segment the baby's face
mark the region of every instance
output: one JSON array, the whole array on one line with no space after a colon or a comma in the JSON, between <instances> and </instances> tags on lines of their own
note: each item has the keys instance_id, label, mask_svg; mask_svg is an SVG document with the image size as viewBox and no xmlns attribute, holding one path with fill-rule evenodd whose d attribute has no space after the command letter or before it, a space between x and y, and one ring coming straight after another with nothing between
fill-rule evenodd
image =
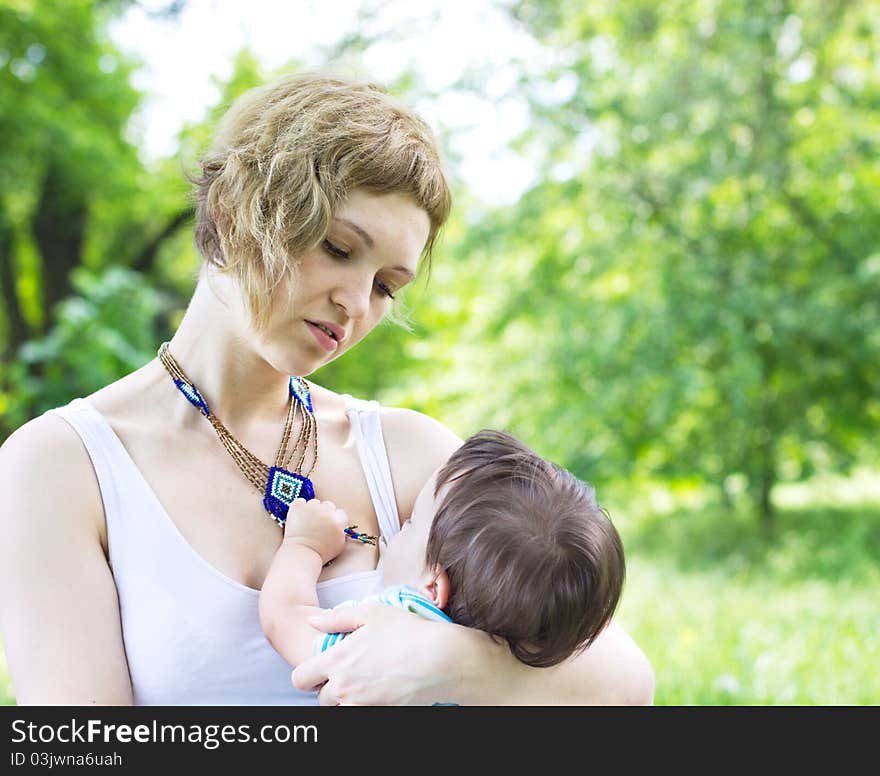
<instances>
[{"instance_id":1,"label":"baby's face","mask_svg":"<svg viewBox=\"0 0 880 776\"><path fill-rule=\"evenodd\" d=\"M436 471L426 483L418 495L413 508L412 516L403 525L400 532L395 535L388 544L383 556L382 567L383 584L388 585L406 584L418 588L426 577L425 559L428 537L436 509L436 501L434 494Z\"/></svg>"}]
</instances>

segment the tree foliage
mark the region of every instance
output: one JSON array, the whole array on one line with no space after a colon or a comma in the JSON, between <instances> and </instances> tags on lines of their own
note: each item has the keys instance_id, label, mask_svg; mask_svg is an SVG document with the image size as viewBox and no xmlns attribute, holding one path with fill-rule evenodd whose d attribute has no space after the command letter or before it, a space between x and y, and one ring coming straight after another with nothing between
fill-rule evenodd
<instances>
[{"instance_id":1,"label":"tree foliage","mask_svg":"<svg viewBox=\"0 0 880 776\"><path fill-rule=\"evenodd\" d=\"M499 335L498 364L522 352L530 368L500 382L499 416L546 442L580 472L649 471L668 476L695 476L729 487L744 482L765 519L772 515L771 488L778 479L803 477L819 466L845 466L857 456L880 423L880 252L880 220L877 215L880 78L876 69L880 29L877 3L775 2L580 3L572 0L519 3L516 16L556 53L550 65L525 76L520 88L529 95L534 119L519 148L542 162L543 180L490 226L463 242L468 252L500 251L505 265L504 298L485 332Z\"/></svg>"},{"instance_id":2,"label":"tree foliage","mask_svg":"<svg viewBox=\"0 0 880 776\"><path fill-rule=\"evenodd\" d=\"M465 435L485 425L509 428L542 452L592 481L647 474L712 483L730 500L743 490L769 523L773 485L870 456L880 420L880 220L876 215L880 105L878 2L680 0L662 4L633 0L610 4L541 0L512 5L513 18L543 44L545 55L523 63L513 99L527 99L532 120L515 147L540 170L536 183L512 206L492 207L471 198L451 155L457 207L437 249L429 284L421 281L406 294L412 332L390 325L377 328L367 343L315 375L336 390L421 409ZM106 21L125 4L80 0L34 3L6 1L0 4L0 283L4 301L3 350L15 359L0 376L5 432L29 415L111 380L154 353L148 342L169 336L196 281L186 177L210 138L214 123L236 96L267 77L254 53L242 51L205 120L182 130L176 156L145 166L132 140L131 119L140 98L127 79L132 66L105 37ZM355 34L333 50L333 58L357 57L376 42ZM425 87L409 72L390 88L415 104ZM139 312L129 320L118 320L108 289L117 289ZM87 375L90 348L103 366ZM144 276L106 272L112 266L129 267ZM460 88L479 89L480 79L470 78ZM123 332L124 347L106 329ZM88 340L74 342L78 325Z\"/></svg>"},{"instance_id":3,"label":"tree foliage","mask_svg":"<svg viewBox=\"0 0 880 776\"><path fill-rule=\"evenodd\" d=\"M47 408L61 406L77 396L86 396L140 367L155 356L160 315L170 302L137 272L123 267L111 267L97 274L82 268L75 271L72 278L73 293L57 305L54 325L45 336L29 340L21 347L18 359L10 365L7 378L13 400L6 408L7 421L14 427L28 421L30 407Z\"/></svg>"},{"instance_id":4,"label":"tree foliage","mask_svg":"<svg viewBox=\"0 0 880 776\"><path fill-rule=\"evenodd\" d=\"M186 221L190 208L180 196L185 189L180 183L169 184L144 167L131 136L131 118L141 98L129 81L134 65L112 44L105 32L108 21L129 3L80 0L0 3L0 136L4 145L0 161L0 289L3 301L0 347L6 361L14 358L25 341L46 336L56 322L55 307L74 291L72 280L78 267L100 268L120 263L151 272L160 245ZM3 386L1 398L34 413L46 407L22 404L25 396L15 394L6 368L0 376ZM11 430L12 415L4 417L3 432ZM30 376L32 380L46 379L39 369Z\"/></svg>"}]
</instances>

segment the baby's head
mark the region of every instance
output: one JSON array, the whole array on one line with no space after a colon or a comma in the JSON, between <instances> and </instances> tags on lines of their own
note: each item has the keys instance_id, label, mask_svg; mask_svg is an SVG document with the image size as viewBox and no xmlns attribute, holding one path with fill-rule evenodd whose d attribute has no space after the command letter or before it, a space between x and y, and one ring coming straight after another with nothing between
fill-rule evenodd
<instances>
[{"instance_id":1,"label":"baby's head","mask_svg":"<svg viewBox=\"0 0 880 776\"><path fill-rule=\"evenodd\" d=\"M625 569L623 548L618 534L604 510L596 502L594 490L557 465L542 458L507 433L484 429L468 439L426 484L418 496L410 519L391 541L382 560L385 584L409 584L426 594L456 622L505 639L514 655L527 665L546 666L557 664L590 644L610 620L622 593Z\"/></svg>"}]
</instances>

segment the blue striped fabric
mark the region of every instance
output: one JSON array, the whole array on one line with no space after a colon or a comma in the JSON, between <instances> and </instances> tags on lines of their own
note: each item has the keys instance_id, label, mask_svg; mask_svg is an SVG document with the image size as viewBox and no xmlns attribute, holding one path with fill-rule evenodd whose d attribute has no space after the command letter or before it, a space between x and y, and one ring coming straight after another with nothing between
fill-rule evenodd
<instances>
[{"instance_id":1,"label":"blue striped fabric","mask_svg":"<svg viewBox=\"0 0 880 776\"><path fill-rule=\"evenodd\" d=\"M358 601L352 600L346 601L333 608L338 608L346 606L355 606L366 603L378 602L414 613L426 619L441 622L452 622L451 618L438 608L428 599L411 587L404 585L399 585L387 588L379 594L366 597ZM313 652L318 654L328 649L346 637L349 633L330 633L317 636L314 641Z\"/></svg>"}]
</instances>

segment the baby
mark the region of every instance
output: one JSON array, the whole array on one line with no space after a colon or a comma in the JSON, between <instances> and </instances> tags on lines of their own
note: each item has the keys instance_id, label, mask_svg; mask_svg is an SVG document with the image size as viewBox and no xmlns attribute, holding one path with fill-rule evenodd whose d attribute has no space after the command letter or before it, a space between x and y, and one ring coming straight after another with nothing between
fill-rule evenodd
<instances>
[{"instance_id":1,"label":"baby","mask_svg":"<svg viewBox=\"0 0 880 776\"><path fill-rule=\"evenodd\" d=\"M567 471L541 457L507 433L485 429L470 437L426 483L416 500L412 515L388 544L382 559L383 583L392 587L369 599L407 609L422 616L476 628L505 641L518 660L535 667L552 666L585 649L609 622L621 596L625 570L622 542L606 512L596 502L594 491ZM308 617L320 613L315 586L322 567L344 549L347 515L332 502L295 500L290 509L282 542L262 588L259 607L261 624L272 646L293 666L331 646L348 634L326 634L309 625Z\"/></svg>"}]
</instances>

